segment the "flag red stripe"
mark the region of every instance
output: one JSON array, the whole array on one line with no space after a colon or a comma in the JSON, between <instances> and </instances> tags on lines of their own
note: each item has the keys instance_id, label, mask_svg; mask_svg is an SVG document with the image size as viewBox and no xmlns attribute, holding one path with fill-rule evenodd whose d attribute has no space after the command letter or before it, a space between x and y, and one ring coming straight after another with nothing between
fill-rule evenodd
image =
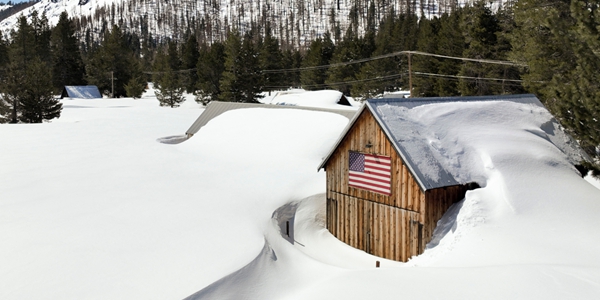
<instances>
[{"instance_id":1,"label":"flag red stripe","mask_svg":"<svg viewBox=\"0 0 600 300\"><path fill-rule=\"evenodd\" d=\"M390 168L383 168L375 166L365 166L365 171L370 170L377 172L385 172L389 173L390 172Z\"/></svg>"},{"instance_id":2,"label":"flag red stripe","mask_svg":"<svg viewBox=\"0 0 600 300\"><path fill-rule=\"evenodd\" d=\"M359 172L354 171L350 171L350 181L354 178L359 179L364 179L371 180L383 183L385 183L389 184L390 182L390 178L385 176L381 176L374 174L367 174Z\"/></svg>"},{"instance_id":3,"label":"flag red stripe","mask_svg":"<svg viewBox=\"0 0 600 300\"><path fill-rule=\"evenodd\" d=\"M367 156L365 156L365 163L375 163L385 165L389 165L391 164L391 160L389 159L375 158Z\"/></svg>"},{"instance_id":4,"label":"flag red stripe","mask_svg":"<svg viewBox=\"0 0 600 300\"><path fill-rule=\"evenodd\" d=\"M361 186L375 188L387 191L388 192L390 191L390 187L388 184L387 186L383 185L376 184L362 181L351 181L350 184L350 186Z\"/></svg>"},{"instance_id":5,"label":"flag red stripe","mask_svg":"<svg viewBox=\"0 0 600 300\"><path fill-rule=\"evenodd\" d=\"M350 185L353 187L360 188L362 189L371 191L387 195L390 195L391 193L389 189L383 188L379 188L371 186L356 184L358 185Z\"/></svg>"}]
</instances>

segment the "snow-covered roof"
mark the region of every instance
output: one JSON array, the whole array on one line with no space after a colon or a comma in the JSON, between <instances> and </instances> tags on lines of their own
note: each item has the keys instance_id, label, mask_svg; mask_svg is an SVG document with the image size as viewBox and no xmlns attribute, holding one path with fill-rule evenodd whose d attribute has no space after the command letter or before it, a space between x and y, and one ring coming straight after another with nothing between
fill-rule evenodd
<instances>
[{"instance_id":1,"label":"snow-covered roof","mask_svg":"<svg viewBox=\"0 0 600 300\"><path fill-rule=\"evenodd\" d=\"M323 168L328 160L361 113L366 109L371 112L423 190L432 189L477 181L477 176L470 174L469 165L461 156L466 151L461 144L460 135L468 135L468 132L461 131L458 135L453 128L469 128L473 133L482 132L491 135L511 130L528 131L550 142L566 155L572 164L576 164L588 158L573 139L564 132L558 123L534 95L518 95L427 98L391 98L367 100L356 117L348 126L319 168ZM519 128L519 118L535 118L540 124L540 128ZM506 140L505 143L520 143L518 140ZM527 144L521 145L526 148Z\"/></svg>"},{"instance_id":2,"label":"snow-covered roof","mask_svg":"<svg viewBox=\"0 0 600 300\"><path fill-rule=\"evenodd\" d=\"M343 109L356 110L359 104L344 96L341 92L334 90L307 91L302 89L294 89L296 90L280 91L278 92L271 97L265 97L261 103L286 106L293 106L314 107Z\"/></svg>"},{"instance_id":3,"label":"snow-covered roof","mask_svg":"<svg viewBox=\"0 0 600 300\"><path fill-rule=\"evenodd\" d=\"M97 86L93 85L88 85L86 86L65 86L61 95L61 98L67 97L71 98L92 99L99 98L103 98Z\"/></svg>"},{"instance_id":4,"label":"snow-covered roof","mask_svg":"<svg viewBox=\"0 0 600 300\"><path fill-rule=\"evenodd\" d=\"M239 109L250 108L284 109L297 109L328 112L339 114L351 119L356 115L356 110L341 110L326 108L310 107L294 106L272 105L245 103L229 102L211 101L206 108L198 118L190 127L186 132L187 137L195 134L205 125L211 120L227 111Z\"/></svg>"}]
</instances>

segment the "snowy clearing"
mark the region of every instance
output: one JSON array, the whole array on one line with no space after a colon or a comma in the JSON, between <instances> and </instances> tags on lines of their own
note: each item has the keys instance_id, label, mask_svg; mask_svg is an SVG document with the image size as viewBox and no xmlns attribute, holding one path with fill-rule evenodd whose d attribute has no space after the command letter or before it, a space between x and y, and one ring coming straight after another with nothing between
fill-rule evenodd
<instances>
[{"instance_id":1,"label":"snowy clearing","mask_svg":"<svg viewBox=\"0 0 600 300\"><path fill-rule=\"evenodd\" d=\"M478 180L483 182L482 188L467 193L466 199L454 206L440 222L436 244L406 263L382 260L339 242L323 228L325 175L316 169L347 124L349 119L332 113L292 110L244 109L227 112L211 121L189 140L179 144L163 144L157 140L183 134L203 110L191 100L176 110L159 106L151 95L140 99L63 100L63 117L48 124L0 125L0 181L3 187L0 202L0 299L186 299L334 299L396 298L438 299L597 299L600 295L600 217L600 190L582 178L568 163L564 155L539 135L540 118L522 119L507 131L493 126L476 134L457 119L441 139L443 144L469 131L469 138L460 141ZM414 112L421 124L435 128L437 119L455 108L445 106L443 112L429 106ZM281 220L293 217L294 244L281 235ZM493 110L486 110L486 115L472 114L472 118L500 116ZM381 268L375 269L375 260L382 261Z\"/></svg>"}]
</instances>

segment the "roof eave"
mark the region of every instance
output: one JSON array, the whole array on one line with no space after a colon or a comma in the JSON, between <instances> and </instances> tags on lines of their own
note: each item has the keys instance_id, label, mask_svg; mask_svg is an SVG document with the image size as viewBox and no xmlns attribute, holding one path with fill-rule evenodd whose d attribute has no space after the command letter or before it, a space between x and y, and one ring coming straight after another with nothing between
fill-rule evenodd
<instances>
[{"instance_id":1,"label":"roof eave","mask_svg":"<svg viewBox=\"0 0 600 300\"><path fill-rule=\"evenodd\" d=\"M350 121L344 130L343 130L338 139L327 155L322 161L317 170L318 171L325 167L325 166L342 141L355 123L362 113L366 108L366 106L364 103L359 109L354 116Z\"/></svg>"}]
</instances>

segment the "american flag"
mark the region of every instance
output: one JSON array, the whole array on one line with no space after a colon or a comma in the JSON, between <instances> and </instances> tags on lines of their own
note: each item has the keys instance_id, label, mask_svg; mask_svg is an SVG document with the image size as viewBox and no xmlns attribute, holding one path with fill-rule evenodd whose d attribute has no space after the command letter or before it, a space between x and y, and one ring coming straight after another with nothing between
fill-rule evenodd
<instances>
[{"instance_id":1,"label":"american flag","mask_svg":"<svg viewBox=\"0 0 600 300\"><path fill-rule=\"evenodd\" d=\"M349 154L349 186L363 189L383 194L390 195L391 193L391 158L386 156L373 155L350 151Z\"/></svg>"}]
</instances>

